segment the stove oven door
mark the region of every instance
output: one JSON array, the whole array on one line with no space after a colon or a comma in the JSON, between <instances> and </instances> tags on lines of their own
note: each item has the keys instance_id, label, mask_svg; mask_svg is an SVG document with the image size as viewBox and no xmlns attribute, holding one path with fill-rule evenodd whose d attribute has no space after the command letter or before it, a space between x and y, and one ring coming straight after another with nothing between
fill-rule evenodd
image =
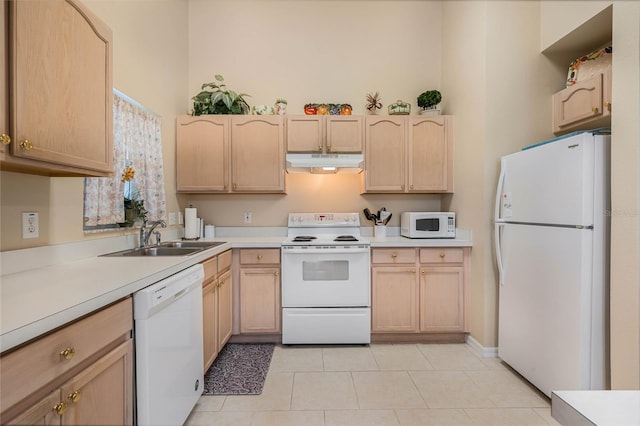
<instances>
[{"instance_id":1,"label":"stove oven door","mask_svg":"<svg viewBox=\"0 0 640 426\"><path fill-rule=\"evenodd\" d=\"M354 246L325 248L312 246L304 247L282 247L282 307L361 307L370 306L370 247L358 247Z\"/></svg>"}]
</instances>

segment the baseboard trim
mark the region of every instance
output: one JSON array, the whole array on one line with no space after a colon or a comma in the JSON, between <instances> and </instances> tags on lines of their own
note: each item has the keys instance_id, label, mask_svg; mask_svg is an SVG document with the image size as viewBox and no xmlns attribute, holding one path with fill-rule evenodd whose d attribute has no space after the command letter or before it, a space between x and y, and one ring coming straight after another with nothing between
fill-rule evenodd
<instances>
[{"instance_id":1,"label":"baseboard trim","mask_svg":"<svg viewBox=\"0 0 640 426\"><path fill-rule=\"evenodd\" d=\"M465 333L429 333L431 334L423 333L371 333L371 343L440 343L444 344L449 343L465 343Z\"/></svg>"},{"instance_id":2,"label":"baseboard trim","mask_svg":"<svg viewBox=\"0 0 640 426\"><path fill-rule=\"evenodd\" d=\"M479 342L470 335L467 335L466 342L470 349L479 356L485 358L498 358L498 347L486 347L482 346Z\"/></svg>"}]
</instances>

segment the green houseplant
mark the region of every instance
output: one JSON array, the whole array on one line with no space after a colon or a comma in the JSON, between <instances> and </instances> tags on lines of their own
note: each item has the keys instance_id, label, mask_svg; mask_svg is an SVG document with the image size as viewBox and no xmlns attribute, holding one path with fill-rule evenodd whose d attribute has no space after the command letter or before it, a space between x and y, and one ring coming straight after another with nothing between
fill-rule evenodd
<instances>
[{"instance_id":1,"label":"green houseplant","mask_svg":"<svg viewBox=\"0 0 640 426\"><path fill-rule=\"evenodd\" d=\"M441 102L442 97L440 92L437 90L429 90L420 94L417 98L417 105L424 111L435 110L437 105Z\"/></svg>"},{"instance_id":2,"label":"green houseplant","mask_svg":"<svg viewBox=\"0 0 640 426\"><path fill-rule=\"evenodd\" d=\"M202 91L193 97L193 115L218 114L248 114L249 110L249 106L244 97L251 96L245 93L238 93L232 90L228 89L224 82L224 78L220 75L215 75L215 82L205 83L201 86Z\"/></svg>"}]
</instances>

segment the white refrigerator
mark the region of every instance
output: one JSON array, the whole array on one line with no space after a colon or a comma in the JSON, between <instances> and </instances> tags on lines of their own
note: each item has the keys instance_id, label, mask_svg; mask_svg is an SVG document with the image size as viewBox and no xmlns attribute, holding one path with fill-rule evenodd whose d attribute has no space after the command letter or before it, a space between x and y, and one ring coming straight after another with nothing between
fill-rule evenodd
<instances>
[{"instance_id":1,"label":"white refrigerator","mask_svg":"<svg viewBox=\"0 0 640 426\"><path fill-rule=\"evenodd\" d=\"M499 327L498 356L549 397L554 390L609 389L608 370L608 346L610 175L610 136L591 132L584 132L537 145L502 158L495 207L495 248L499 277Z\"/></svg>"}]
</instances>

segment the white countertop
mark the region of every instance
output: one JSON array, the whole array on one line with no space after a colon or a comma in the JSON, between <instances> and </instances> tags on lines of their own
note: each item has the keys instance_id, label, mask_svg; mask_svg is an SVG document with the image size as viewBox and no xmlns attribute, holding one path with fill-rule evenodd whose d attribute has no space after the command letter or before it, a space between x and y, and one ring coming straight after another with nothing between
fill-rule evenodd
<instances>
[{"instance_id":1,"label":"white countertop","mask_svg":"<svg viewBox=\"0 0 640 426\"><path fill-rule=\"evenodd\" d=\"M3 352L116 301L171 275L231 248L279 248L286 236L248 237L220 236L210 241L225 241L222 245L187 256L173 257L99 257L96 253L83 258L79 252L86 252L89 245L100 246L98 254L113 252L131 247L122 247L112 242L101 241L74 243L68 245L43 247L0 253L2 260L2 269L0 293L0 352ZM472 246L470 233L459 232L459 238L444 240L418 240L393 235L383 239L366 237L373 247L411 247ZM39 259L45 259L41 265L33 266Z\"/></svg>"},{"instance_id":2,"label":"white countertop","mask_svg":"<svg viewBox=\"0 0 640 426\"><path fill-rule=\"evenodd\" d=\"M593 425L624 426L640 425L640 391L605 391L552 391L552 417L562 425L571 426Z\"/></svg>"}]
</instances>

